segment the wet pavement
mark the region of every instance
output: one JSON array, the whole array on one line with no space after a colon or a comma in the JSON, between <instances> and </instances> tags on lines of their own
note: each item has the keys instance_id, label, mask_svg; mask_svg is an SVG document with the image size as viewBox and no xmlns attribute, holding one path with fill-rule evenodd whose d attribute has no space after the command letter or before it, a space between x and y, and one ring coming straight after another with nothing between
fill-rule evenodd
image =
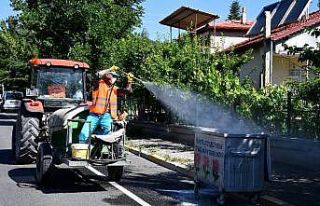
<instances>
[{"instance_id":1,"label":"wet pavement","mask_svg":"<svg viewBox=\"0 0 320 206\"><path fill-rule=\"evenodd\" d=\"M272 177L273 181L265 184L265 189L262 194L262 202L266 205L320 205L320 171L312 171L274 162L272 164ZM169 168L170 169L178 171L192 178L194 173L193 148L180 142L174 142L167 138L135 137L129 137L126 145L129 150L134 153Z\"/></svg>"}]
</instances>

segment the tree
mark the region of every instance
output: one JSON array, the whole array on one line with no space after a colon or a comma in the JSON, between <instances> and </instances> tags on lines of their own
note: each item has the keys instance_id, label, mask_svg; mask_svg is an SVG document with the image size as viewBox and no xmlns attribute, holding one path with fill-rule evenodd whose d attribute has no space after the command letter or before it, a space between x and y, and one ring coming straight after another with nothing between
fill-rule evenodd
<instances>
[{"instance_id":1,"label":"tree","mask_svg":"<svg viewBox=\"0 0 320 206\"><path fill-rule=\"evenodd\" d=\"M15 17L10 17L5 21L0 22L0 83L5 85L6 89L18 90L22 88L27 85L28 77L28 71L26 65L27 61L38 51L31 42L26 38L23 37L27 32L21 25Z\"/></svg>"},{"instance_id":2,"label":"tree","mask_svg":"<svg viewBox=\"0 0 320 206\"><path fill-rule=\"evenodd\" d=\"M241 18L240 8L240 4L238 0L233 0L231 5L230 8L228 19L229 20L240 20Z\"/></svg>"},{"instance_id":3,"label":"tree","mask_svg":"<svg viewBox=\"0 0 320 206\"><path fill-rule=\"evenodd\" d=\"M23 27L28 32L25 38L35 43L39 51L39 56L42 57L74 59L88 62L94 69L104 67L110 58L109 47L118 39L120 39L131 33L135 28L141 24L141 16L143 12L141 5L142 0L116 0L112 1L108 0L99 0L95 1L89 0L54 0L40 0L34 1L12 0L13 9L19 12L18 20Z\"/></svg>"}]
</instances>

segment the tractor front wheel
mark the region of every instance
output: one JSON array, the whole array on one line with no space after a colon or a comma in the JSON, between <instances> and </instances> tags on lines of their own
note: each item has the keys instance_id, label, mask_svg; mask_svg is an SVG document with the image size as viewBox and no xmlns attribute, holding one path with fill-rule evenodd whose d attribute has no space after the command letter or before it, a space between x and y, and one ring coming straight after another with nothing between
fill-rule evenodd
<instances>
[{"instance_id":1,"label":"tractor front wheel","mask_svg":"<svg viewBox=\"0 0 320 206\"><path fill-rule=\"evenodd\" d=\"M40 143L38 150L38 152L36 162L36 172L35 176L36 178L36 182L39 184L43 184L47 183L49 179L50 171L48 170L52 169L52 160L53 160L51 147L49 143Z\"/></svg>"},{"instance_id":2,"label":"tractor front wheel","mask_svg":"<svg viewBox=\"0 0 320 206\"><path fill-rule=\"evenodd\" d=\"M111 181L119 182L121 180L124 170L124 166L110 166L107 168L108 172L108 176Z\"/></svg>"}]
</instances>

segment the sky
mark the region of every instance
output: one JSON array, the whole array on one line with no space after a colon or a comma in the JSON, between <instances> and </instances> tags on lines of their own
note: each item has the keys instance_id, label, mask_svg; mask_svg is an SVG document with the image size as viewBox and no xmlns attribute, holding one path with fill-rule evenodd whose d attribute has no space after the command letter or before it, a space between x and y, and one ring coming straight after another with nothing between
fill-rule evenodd
<instances>
[{"instance_id":1,"label":"sky","mask_svg":"<svg viewBox=\"0 0 320 206\"><path fill-rule=\"evenodd\" d=\"M169 39L170 35L170 27L162 25L159 22L171 13L182 6L185 6L211 13L216 14L221 18L217 21L222 21L226 19L229 13L229 10L232 0L146 0L143 2L144 12L145 12L142 19L143 23L142 28L135 30L139 32L145 29L151 39ZM264 6L265 6L278 1L279 0L240 0L240 5L246 7L247 11L247 18L250 20L254 20ZM0 0L0 19L4 19L13 13L9 0ZM317 0L313 0L311 7L311 11L317 10ZM173 32L174 36L177 32L176 28Z\"/></svg>"}]
</instances>

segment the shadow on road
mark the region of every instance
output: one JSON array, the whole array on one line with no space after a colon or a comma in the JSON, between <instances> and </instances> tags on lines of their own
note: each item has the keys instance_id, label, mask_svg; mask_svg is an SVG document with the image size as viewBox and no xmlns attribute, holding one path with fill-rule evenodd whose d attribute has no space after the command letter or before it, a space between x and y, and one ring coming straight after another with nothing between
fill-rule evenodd
<instances>
[{"instance_id":1,"label":"shadow on road","mask_svg":"<svg viewBox=\"0 0 320 206\"><path fill-rule=\"evenodd\" d=\"M14 121L12 121L0 120L0 126L13 126L17 123Z\"/></svg>"},{"instance_id":2,"label":"shadow on road","mask_svg":"<svg viewBox=\"0 0 320 206\"><path fill-rule=\"evenodd\" d=\"M153 174L151 175L140 173L136 173L124 178L122 185L127 188L137 188L131 190L139 191L139 188L147 188L153 191L158 194L168 196L173 198L167 201L165 205L180 205L181 201L186 202L197 205L216 205L215 201L218 194L216 189L213 189L209 187L202 187L197 196L194 192L194 186L193 181L189 178L183 175L173 172L164 172L156 175ZM227 205L250 205L249 200L245 198L241 198L225 194ZM153 201L145 198L146 201ZM161 205L165 204L158 204Z\"/></svg>"},{"instance_id":3,"label":"shadow on road","mask_svg":"<svg viewBox=\"0 0 320 206\"><path fill-rule=\"evenodd\" d=\"M16 119L17 117L17 113L0 113L0 119Z\"/></svg>"},{"instance_id":4,"label":"shadow on road","mask_svg":"<svg viewBox=\"0 0 320 206\"><path fill-rule=\"evenodd\" d=\"M17 183L17 186L22 187L30 186L31 187L36 187L34 178L33 178L35 170L36 169L32 168L28 167L30 168L21 168L13 169L8 172L9 177Z\"/></svg>"},{"instance_id":5,"label":"shadow on road","mask_svg":"<svg viewBox=\"0 0 320 206\"><path fill-rule=\"evenodd\" d=\"M11 114L5 113L0 113L0 126L14 126L16 124L17 114L15 113L9 113Z\"/></svg>"},{"instance_id":6,"label":"shadow on road","mask_svg":"<svg viewBox=\"0 0 320 206\"><path fill-rule=\"evenodd\" d=\"M53 173L48 183L45 185L37 186L35 179L35 168L18 168L9 171L8 174L10 178L16 182L18 187L24 187L27 185L30 187L34 187L46 194L61 193L69 193L88 192L92 192L105 191L105 189L96 183L83 178L79 177L76 173L69 170L58 169L54 169Z\"/></svg>"},{"instance_id":7,"label":"shadow on road","mask_svg":"<svg viewBox=\"0 0 320 206\"><path fill-rule=\"evenodd\" d=\"M4 150L0 150L0 164L12 165L13 163L13 157L12 150L10 149L2 149Z\"/></svg>"},{"instance_id":8,"label":"shadow on road","mask_svg":"<svg viewBox=\"0 0 320 206\"><path fill-rule=\"evenodd\" d=\"M271 196L278 198L287 202L296 205L320 205L320 171L305 170L305 169L276 162L273 162L273 182L268 184L265 193Z\"/></svg>"},{"instance_id":9,"label":"shadow on road","mask_svg":"<svg viewBox=\"0 0 320 206\"><path fill-rule=\"evenodd\" d=\"M160 173L156 175L153 174L151 175L140 173L131 173L130 171L126 171L131 175L124 178L122 185L127 188L137 188L131 190L137 191L142 190L138 188L147 188L152 191L160 195L165 195L165 196L169 195L171 197L177 197L175 198L171 198L166 200L165 205L178 205L184 200L189 199L188 203L189 202L195 203L194 195L192 195L191 199L183 195L178 195L176 196L175 192L172 193L167 191L180 191L178 190L189 191L193 194L193 185L188 178L182 175L172 172ZM151 199L145 198L145 202L154 202ZM164 205L160 203L157 205Z\"/></svg>"},{"instance_id":10,"label":"shadow on road","mask_svg":"<svg viewBox=\"0 0 320 206\"><path fill-rule=\"evenodd\" d=\"M127 205L134 206L139 206L141 205L137 203L128 198L125 194L122 194L116 197L117 198L107 197L102 200L104 203L108 203L108 205L118 205L129 206ZM157 205L162 205L160 204L159 204Z\"/></svg>"}]
</instances>

